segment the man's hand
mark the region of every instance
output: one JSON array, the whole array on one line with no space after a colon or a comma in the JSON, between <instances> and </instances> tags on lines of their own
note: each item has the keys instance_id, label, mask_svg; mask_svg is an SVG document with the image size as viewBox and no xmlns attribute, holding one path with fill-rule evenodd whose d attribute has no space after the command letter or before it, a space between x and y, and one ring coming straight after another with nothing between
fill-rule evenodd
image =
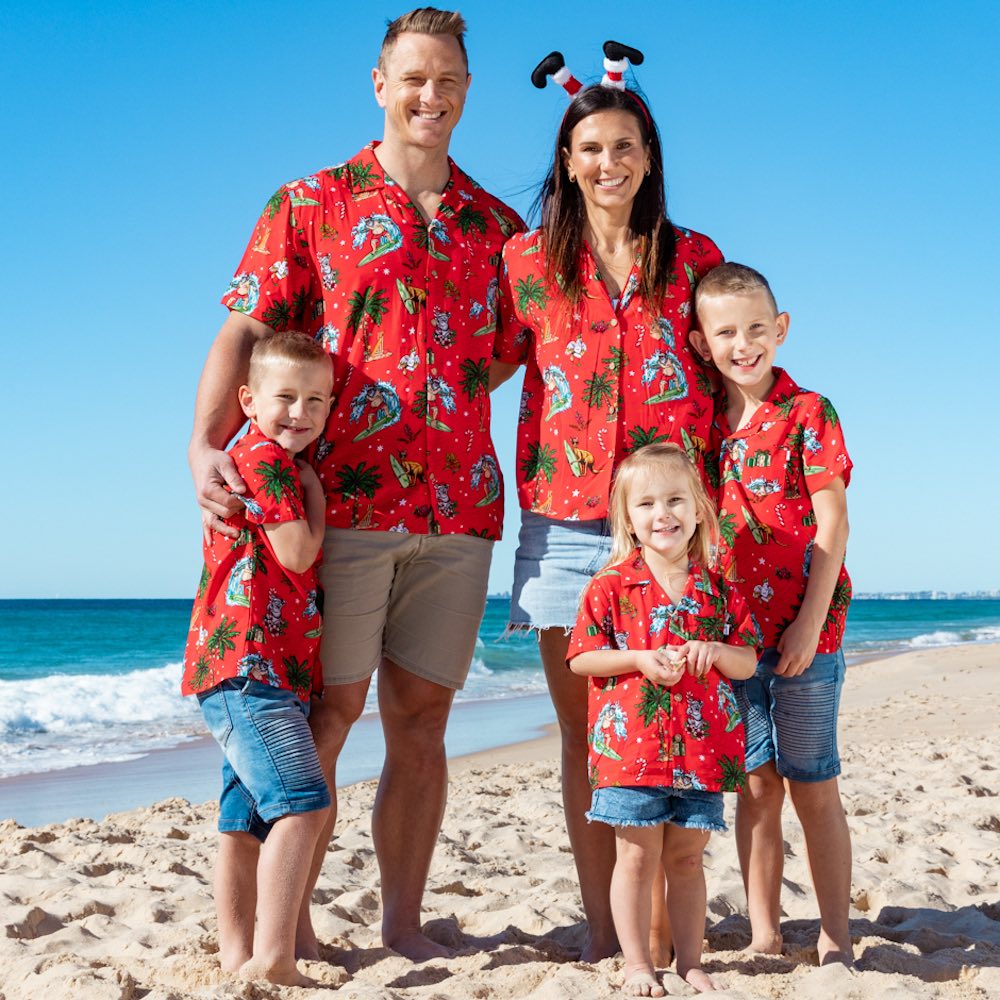
<instances>
[{"instance_id":1,"label":"man's hand","mask_svg":"<svg viewBox=\"0 0 1000 1000\"><path fill-rule=\"evenodd\" d=\"M206 543L210 541L211 532L216 531L233 538L237 537L238 529L223 520L243 508L243 504L231 494L243 494L247 489L231 457L227 452L207 447L192 447L189 451L189 461L195 486L197 499L202 511L203 531Z\"/></svg>"},{"instance_id":2,"label":"man's hand","mask_svg":"<svg viewBox=\"0 0 1000 1000\"><path fill-rule=\"evenodd\" d=\"M777 644L777 649L781 655L779 661L774 670L775 675L793 677L802 674L810 665L816 654L822 627L817 627L804 619L801 614L785 630Z\"/></svg>"}]
</instances>

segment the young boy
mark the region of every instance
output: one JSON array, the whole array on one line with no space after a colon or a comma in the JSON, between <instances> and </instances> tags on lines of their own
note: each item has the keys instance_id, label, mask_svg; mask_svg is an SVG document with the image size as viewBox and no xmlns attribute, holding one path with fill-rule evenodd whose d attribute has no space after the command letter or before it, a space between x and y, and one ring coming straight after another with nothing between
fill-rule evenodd
<instances>
[{"instance_id":1,"label":"young boy","mask_svg":"<svg viewBox=\"0 0 1000 1000\"><path fill-rule=\"evenodd\" d=\"M779 923L783 852L781 814L786 785L802 827L820 914L819 964L854 960L848 924L851 874L851 842L837 783L840 766L835 729L845 665L840 647L852 588L844 564L848 527L845 491L852 467L835 410L825 397L799 388L784 370L772 366L777 347L786 340L790 316L779 311L765 277L749 267L728 263L711 270L699 283L695 298L698 329L692 330L692 344L720 373L723 385L716 406L717 428L722 438L719 516L723 539L720 565L743 592L764 635L765 649L754 678L733 684L745 723L748 788L737 804L736 837L752 929L751 951L776 954L783 946Z\"/></svg>"},{"instance_id":2,"label":"young boy","mask_svg":"<svg viewBox=\"0 0 1000 1000\"><path fill-rule=\"evenodd\" d=\"M332 400L333 370L324 348L302 334L276 334L257 343L252 353L247 384L239 388L239 402L252 423L229 452L248 488L239 498L246 509L230 519L240 529L236 540L214 532L204 543L205 565L194 606L186 650L182 693L197 695L207 726L225 751L218 829L221 833L214 885L222 969L288 986L312 982L298 972L295 960L295 929L314 847L331 802L307 720L311 694L323 688L319 652L321 620L317 604L316 562L324 534L325 504L321 483L311 466L293 457L318 437L326 423Z\"/></svg>"}]
</instances>

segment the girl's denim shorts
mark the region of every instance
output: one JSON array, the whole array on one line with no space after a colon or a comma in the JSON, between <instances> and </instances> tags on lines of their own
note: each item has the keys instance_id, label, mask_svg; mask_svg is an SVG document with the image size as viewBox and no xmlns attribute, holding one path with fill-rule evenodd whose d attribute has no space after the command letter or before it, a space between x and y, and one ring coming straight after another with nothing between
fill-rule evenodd
<instances>
[{"instance_id":1,"label":"girl's denim shorts","mask_svg":"<svg viewBox=\"0 0 1000 1000\"><path fill-rule=\"evenodd\" d=\"M754 677L741 681L733 681L732 685L743 720L746 740L746 769L749 773L773 759L778 774L790 780L801 782L820 782L837 776L842 772L837 740L837 726L840 696L845 674L845 663L842 651L828 654L816 654L810 666L800 675L789 677L774 675L774 669L781 658L776 648L767 648L761 657Z\"/></svg>"},{"instance_id":2,"label":"girl's denim shorts","mask_svg":"<svg viewBox=\"0 0 1000 1000\"><path fill-rule=\"evenodd\" d=\"M263 842L276 819L292 813L303 813L325 808L331 801L307 719L310 704L301 701L295 693L242 677L227 679L198 697L205 723L224 751L223 780L218 826L220 832L249 832Z\"/></svg>"},{"instance_id":3,"label":"girl's denim shorts","mask_svg":"<svg viewBox=\"0 0 1000 1000\"><path fill-rule=\"evenodd\" d=\"M727 829L723 816L723 793L652 786L599 787L593 791L591 809L586 814L588 820L600 822L616 827L637 827L654 826L669 823L682 828L721 832Z\"/></svg>"},{"instance_id":4,"label":"girl's denim shorts","mask_svg":"<svg viewBox=\"0 0 1000 1000\"><path fill-rule=\"evenodd\" d=\"M575 623L582 593L593 575L606 564L612 548L607 519L584 521L559 521L522 509L522 520L515 559L509 625L513 631L559 627L569 632Z\"/></svg>"}]
</instances>

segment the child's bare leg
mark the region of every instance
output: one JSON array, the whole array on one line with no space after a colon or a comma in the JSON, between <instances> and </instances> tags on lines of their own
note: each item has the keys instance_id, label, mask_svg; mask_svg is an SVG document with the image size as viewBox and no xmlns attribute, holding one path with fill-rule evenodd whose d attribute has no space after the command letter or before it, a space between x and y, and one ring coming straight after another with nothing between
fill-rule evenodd
<instances>
[{"instance_id":1,"label":"child's bare leg","mask_svg":"<svg viewBox=\"0 0 1000 1000\"><path fill-rule=\"evenodd\" d=\"M651 898L650 887L663 850L664 826L616 827L616 860L611 880L610 901L615 928L625 961L625 979L622 990L628 996L663 997L665 992L656 979L649 948Z\"/></svg>"},{"instance_id":2,"label":"child's bare leg","mask_svg":"<svg viewBox=\"0 0 1000 1000\"><path fill-rule=\"evenodd\" d=\"M668 968L673 960L673 946L670 922L666 907L666 883L662 865L659 865L654 875L651 897L650 951L652 963L655 968Z\"/></svg>"},{"instance_id":3,"label":"child's bare leg","mask_svg":"<svg viewBox=\"0 0 1000 1000\"><path fill-rule=\"evenodd\" d=\"M227 972L236 972L252 955L257 892L256 885L256 872L261 842L249 832L221 832L214 876L214 895L218 922L219 954L221 968Z\"/></svg>"},{"instance_id":4,"label":"child's bare leg","mask_svg":"<svg viewBox=\"0 0 1000 1000\"><path fill-rule=\"evenodd\" d=\"M784 856L781 815L784 798L784 781L777 772L773 760L749 773L745 792L737 798L735 829L738 854L747 898L752 935L747 951L765 954L779 954L782 946L780 926L780 901Z\"/></svg>"},{"instance_id":5,"label":"child's bare leg","mask_svg":"<svg viewBox=\"0 0 1000 1000\"><path fill-rule=\"evenodd\" d=\"M853 965L853 949L849 928L849 914L852 860L850 834L840 797L837 778L819 782L789 782L790 796L803 829L809 864L820 913L820 932L817 946L820 965L836 962Z\"/></svg>"},{"instance_id":6,"label":"child's bare leg","mask_svg":"<svg viewBox=\"0 0 1000 1000\"><path fill-rule=\"evenodd\" d=\"M705 929L707 899L703 863L703 852L711 834L707 831L683 828L667 824L663 858L667 887L667 907L672 927L678 974L701 993L715 989L712 979L700 968Z\"/></svg>"},{"instance_id":7,"label":"child's bare leg","mask_svg":"<svg viewBox=\"0 0 1000 1000\"><path fill-rule=\"evenodd\" d=\"M290 814L276 820L261 851L257 874L258 896L257 919L257 935L252 956L239 970L244 979L261 979L281 985L309 985L314 982L298 972L295 959L296 921L309 873L309 862L327 814L326 808L305 813Z\"/></svg>"}]
</instances>

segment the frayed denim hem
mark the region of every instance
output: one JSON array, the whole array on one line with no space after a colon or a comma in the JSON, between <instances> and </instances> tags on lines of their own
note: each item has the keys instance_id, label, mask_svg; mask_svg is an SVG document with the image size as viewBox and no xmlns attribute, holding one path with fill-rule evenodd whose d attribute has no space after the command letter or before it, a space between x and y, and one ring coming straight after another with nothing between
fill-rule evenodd
<instances>
[{"instance_id":1,"label":"frayed denim hem","mask_svg":"<svg viewBox=\"0 0 1000 1000\"><path fill-rule=\"evenodd\" d=\"M502 634L494 641L499 642L504 641L513 635L531 633L539 633L548 629L562 629L564 636L570 636L574 626L566 626L561 624L545 625L536 625L528 623L516 622L508 622Z\"/></svg>"},{"instance_id":2,"label":"frayed denim hem","mask_svg":"<svg viewBox=\"0 0 1000 1000\"><path fill-rule=\"evenodd\" d=\"M669 824L677 826L683 829L694 829L709 832L724 832L728 829L725 823L718 824L694 822L678 823L671 819L633 820L626 820L601 816L589 811L584 815L588 822L598 822L615 827L627 827L631 828L652 827Z\"/></svg>"}]
</instances>

